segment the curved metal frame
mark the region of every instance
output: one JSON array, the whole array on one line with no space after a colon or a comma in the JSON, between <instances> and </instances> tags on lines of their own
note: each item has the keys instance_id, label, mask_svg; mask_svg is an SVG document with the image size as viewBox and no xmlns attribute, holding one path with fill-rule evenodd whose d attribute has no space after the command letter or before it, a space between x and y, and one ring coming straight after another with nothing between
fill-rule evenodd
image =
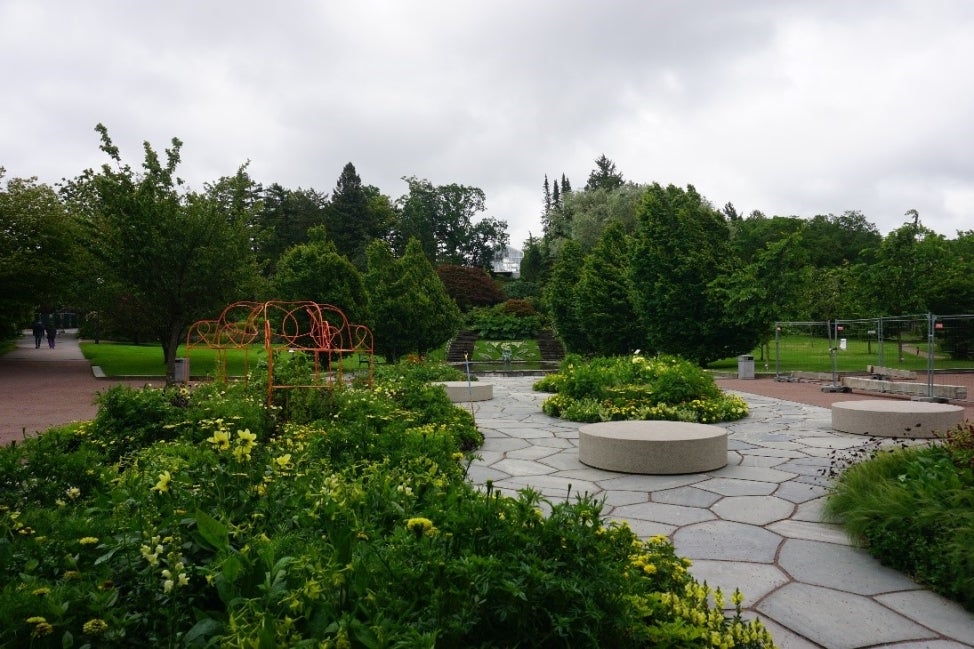
<instances>
[{"instance_id":1,"label":"curved metal frame","mask_svg":"<svg viewBox=\"0 0 974 649\"><path fill-rule=\"evenodd\" d=\"M335 306L307 301L277 301L257 302L244 301L234 303L225 308L217 320L200 320L191 325L187 334L187 357L193 347L215 349L217 356L217 379L227 380L227 350L244 349L245 371L249 375L249 353L257 339L262 336L268 365L268 387L267 399L270 404L274 389L333 387L334 383L343 380L343 359L350 354L367 354L370 385L374 366L374 349L372 332L366 325L350 323L342 310ZM285 352L310 352L314 359L314 382L307 385L274 385L275 354Z\"/></svg>"}]
</instances>

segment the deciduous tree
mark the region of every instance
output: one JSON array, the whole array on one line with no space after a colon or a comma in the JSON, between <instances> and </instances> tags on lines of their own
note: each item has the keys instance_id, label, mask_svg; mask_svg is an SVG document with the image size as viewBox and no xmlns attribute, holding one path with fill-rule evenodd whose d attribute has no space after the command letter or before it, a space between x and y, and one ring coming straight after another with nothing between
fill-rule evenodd
<instances>
[{"instance_id":1,"label":"deciduous tree","mask_svg":"<svg viewBox=\"0 0 974 649\"><path fill-rule=\"evenodd\" d=\"M144 146L145 157L140 174L123 162L105 127L99 124L96 129L101 137L101 150L107 154L113 164L105 164L98 173L84 176L92 183L96 200L92 217L86 224L86 244L100 263L99 276L107 279L105 286L125 288L133 304L152 321L156 338L162 345L168 376L173 376L176 350L188 325L198 319L212 317L230 302L252 297L256 280L256 267L246 222L247 214L238 212L221 199L222 193L179 193L180 180L175 176L182 143L174 137L163 162L147 141ZM223 179L213 187L226 188L233 180Z\"/></svg>"},{"instance_id":2,"label":"deciduous tree","mask_svg":"<svg viewBox=\"0 0 974 649\"><path fill-rule=\"evenodd\" d=\"M50 307L61 300L78 271L72 267L76 234L73 222L54 189L33 179L14 178L8 181L5 189L0 190L0 315L3 323L0 335L5 335L26 323L34 307L41 305ZM5 171L0 167L0 181Z\"/></svg>"},{"instance_id":3,"label":"deciduous tree","mask_svg":"<svg viewBox=\"0 0 974 649\"><path fill-rule=\"evenodd\" d=\"M334 243L326 238L325 228L320 227L309 230L310 241L291 247L278 261L278 271L272 279L272 298L290 301L309 301L336 306L342 310L351 323L364 323L368 321L368 300L361 274L348 258L339 253Z\"/></svg>"}]
</instances>

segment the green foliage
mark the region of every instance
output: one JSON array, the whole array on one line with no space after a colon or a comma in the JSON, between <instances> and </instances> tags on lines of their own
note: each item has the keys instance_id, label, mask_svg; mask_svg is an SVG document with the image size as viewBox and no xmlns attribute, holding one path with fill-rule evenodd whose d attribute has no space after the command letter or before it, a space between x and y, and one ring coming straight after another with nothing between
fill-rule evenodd
<instances>
[{"instance_id":1,"label":"green foliage","mask_svg":"<svg viewBox=\"0 0 974 649\"><path fill-rule=\"evenodd\" d=\"M632 245L632 276L634 299L637 311L643 314L647 346L654 351L679 355L702 364L752 349L757 342L758 332L738 326L733 320L721 295L712 293L710 285L733 265L729 228L722 215L707 204L691 185L685 191L672 185L665 188L655 184L648 188L639 213L639 225Z\"/></svg>"},{"instance_id":2,"label":"green foliage","mask_svg":"<svg viewBox=\"0 0 974 649\"><path fill-rule=\"evenodd\" d=\"M447 292L464 312L474 307L492 306L502 301L503 296L496 282L487 273L483 268L445 264L437 267L436 271Z\"/></svg>"},{"instance_id":3,"label":"green foliage","mask_svg":"<svg viewBox=\"0 0 974 649\"><path fill-rule=\"evenodd\" d=\"M974 612L974 430L974 425L965 423L949 432L942 443L927 447L905 447L877 453L872 458L847 468L834 486L826 504L826 513L841 522L851 536L884 564L906 573L940 593L957 601Z\"/></svg>"},{"instance_id":4,"label":"green foliage","mask_svg":"<svg viewBox=\"0 0 974 649\"><path fill-rule=\"evenodd\" d=\"M575 354L565 358L558 373L546 376L535 383L535 390L556 393L543 402L542 409L546 414L574 421L590 422L624 420L674 420L704 423L738 420L748 415L748 406L739 397L723 395L710 376L694 364L676 357L666 356L647 358L637 354L630 357L600 357L585 361Z\"/></svg>"},{"instance_id":5,"label":"green foliage","mask_svg":"<svg viewBox=\"0 0 974 649\"><path fill-rule=\"evenodd\" d=\"M400 219L391 233L397 253L404 254L409 241L415 238L431 263L490 268L496 253L503 250L509 241L506 222L489 217L473 218L486 209L486 198L482 189L456 184L435 186L427 180L414 177L403 178L409 188L409 194L399 199Z\"/></svg>"},{"instance_id":6,"label":"green foliage","mask_svg":"<svg viewBox=\"0 0 974 649\"><path fill-rule=\"evenodd\" d=\"M366 265L366 248L372 240L386 237L392 225L393 213L388 198L381 195L376 188L364 186L353 164L349 162L344 167L338 179L330 202L325 206L323 214L329 239L335 243L337 251L357 267L364 269Z\"/></svg>"},{"instance_id":7,"label":"green foliage","mask_svg":"<svg viewBox=\"0 0 974 649\"><path fill-rule=\"evenodd\" d=\"M368 321L368 301L362 275L347 257L339 253L334 243L325 238L325 232L317 227L310 230L311 241L294 246L282 255L277 264L277 272L270 282L273 299L296 301L308 301L335 306L342 310L351 323L363 323Z\"/></svg>"},{"instance_id":8,"label":"green foliage","mask_svg":"<svg viewBox=\"0 0 974 649\"><path fill-rule=\"evenodd\" d=\"M540 317L529 302L522 300L509 300L493 307L475 309L467 316L472 328L478 331L481 338L488 340L513 340L536 337L541 327Z\"/></svg>"},{"instance_id":9,"label":"green foliage","mask_svg":"<svg viewBox=\"0 0 974 649\"><path fill-rule=\"evenodd\" d=\"M528 489L515 498L474 488L466 479L463 447L480 443L470 414L448 402L443 391L422 379L443 374L444 368L416 362L382 369L374 387L350 385L329 393L320 421L279 421L273 430L261 424L278 418L277 407L258 415L264 395L260 382L182 391L118 391L106 400L114 428L126 421L145 428L116 465L104 451L117 455L118 444L100 445L89 427L66 427L0 450L0 634L1 646L262 646L695 647L714 642L747 649L773 646L761 624L742 620L739 593L731 599L732 617L724 617L725 596L695 582L664 536L642 541L626 526L602 521L600 503L587 496L548 502ZM155 422L180 414L166 430L167 440L150 441L150 426L134 414L139 407Z\"/></svg>"},{"instance_id":10,"label":"green foliage","mask_svg":"<svg viewBox=\"0 0 974 649\"><path fill-rule=\"evenodd\" d=\"M103 125L98 125L102 150L114 165L104 164L98 174L89 171L70 185L71 192L89 199L86 204L77 207L84 223L84 245L97 265L86 272L91 282L89 300L100 304L99 311L111 312L124 305L126 317L138 317L139 329L149 328L162 347L168 375L172 377L176 350L187 327L198 318L209 317L233 301L250 296L256 288L257 270L247 223L254 205L246 200L237 200L255 188L243 166L233 178L223 178L203 193L181 193L179 180L175 175L182 143L175 137L163 163L147 142L145 146L145 160L139 173L123 162Z\"/></svg>"},{"instance_id":11,"label":"green foliage","mask_svg":"<svg viewBox=\"0 0 974 649\"><path fill-rule=\"evenodd\" d=\"M555 263L550 280L545 290L544 296L554 324L555 331L569 352L582 353L589 351L587 339L577 314L576 303L576 287L581 277L581 269L585 259L580 246L573 241L566 241Z\"/></svg>"},{"instance_id":12,"label":"green foliage","mask_svg":"<svg viewBox=\"0 0 974 649\"><path fill-rule=\"evenodd\" d=\"M392 363L401 356L413 352L423 354L443 344L453 336L459 328L462 317L456 304L447 294L442 282L425 256L419 241L414 239L408 243L405 255L400 259L395 259L390 248L384 242L376 241L368 247L369 268L366 279L370 300L372 320L371 327L374 335L376 351Z\"/></svg>"},{"instance_id":13,"label":"green foliage","mask_svg":"<svg viewBox=\"0 0 974 649\"><path fill-rule=\"evenodd\" d=\"M613 223L606 228L598 244L586 258L576 290L577 299L576 308L577 317L588 341L588 348L597 354L609 356L629 353L645 345L645 336L641 321L634 304L630 279L629 256L629 241L619 223Z\"/></svg>"},{"instance_id":14,"label":"green foliage","mask_svg":"<svg viewBox=\"0 0 974 649\"><path fill-rule=\"evenodd\" d=\"M35 179L16 179L7 180L5 189L0 188L0 285L4 286L0 300L0 315L4 324L0 332L0 338L15 332L7 329L8 324L26 322L31 318L33 308L39 304L45 305L58 303L65 297L64 290L70 281L75 250L73 242L77 235L74 225L54 191L49 186L37 184ZM4 176L4 169L0 166L0 182Z\"/></svg>"}]
</instances>

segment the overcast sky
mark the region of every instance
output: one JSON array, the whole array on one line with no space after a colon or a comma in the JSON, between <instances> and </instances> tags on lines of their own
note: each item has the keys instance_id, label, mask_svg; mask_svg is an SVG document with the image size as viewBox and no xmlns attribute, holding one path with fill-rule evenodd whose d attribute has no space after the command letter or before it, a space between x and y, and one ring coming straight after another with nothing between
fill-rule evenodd
<instances>
[{"instance_id":1,"label":"overcast sky","mask_svg":"<svg viewBox=\"0 0 974 649\"><path fill-rule=\"evenodd\" d=\"M194 0L147 2L93 0L0 0L0 57L4 70L0 100L0 162L9 178L34 176L51 184L106 162L93 127L101 121L133 168L141 164L144 140L161 152L175 136L184 142L179 175L194 188L232 173L247 160L255 181L331 192L345 163L352 161L363 181L395 199L407 192L403 175L480 187L487 195L487 214L508 222L512 246L539 232L543 179L566 175L579 190L603 152L629 182L692 185L718 208L731 201L741 214L810 216L859 210L884 233L908 221L905 211L916 209L923 224L946 236L974 228L974 6L972 0L550 0L370 0L277 2Z\"/></svg>"}]
</instances>

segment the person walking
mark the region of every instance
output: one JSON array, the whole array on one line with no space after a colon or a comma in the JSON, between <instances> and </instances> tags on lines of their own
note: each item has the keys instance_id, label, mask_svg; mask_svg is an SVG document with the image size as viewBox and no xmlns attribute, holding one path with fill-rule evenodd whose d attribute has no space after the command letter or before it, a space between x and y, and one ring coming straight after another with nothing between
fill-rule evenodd
<instances>
[{"instance_id":1,"label":"person walking","mask_svg":"<svg viewBox=\"0 0 974 649\"><path fill-rule=\"evenodd\" d=\"M35 341L35 348L40 348L41 343L43 338L45 334L45 329L44 325L39 318L35 320L32 326L32 330Z\"/></svg>"},{"instance_id":2,"label":"person walking","mask_svg":"<svg viewBox=\"0 0 974 649\"><path fill-rule=\"evenodd\" d=\"M45 328L48 344L51 349L55 348L55 341L57 333L57 329L52 322L47 324Z\"/></svg>"}]
</instances>

